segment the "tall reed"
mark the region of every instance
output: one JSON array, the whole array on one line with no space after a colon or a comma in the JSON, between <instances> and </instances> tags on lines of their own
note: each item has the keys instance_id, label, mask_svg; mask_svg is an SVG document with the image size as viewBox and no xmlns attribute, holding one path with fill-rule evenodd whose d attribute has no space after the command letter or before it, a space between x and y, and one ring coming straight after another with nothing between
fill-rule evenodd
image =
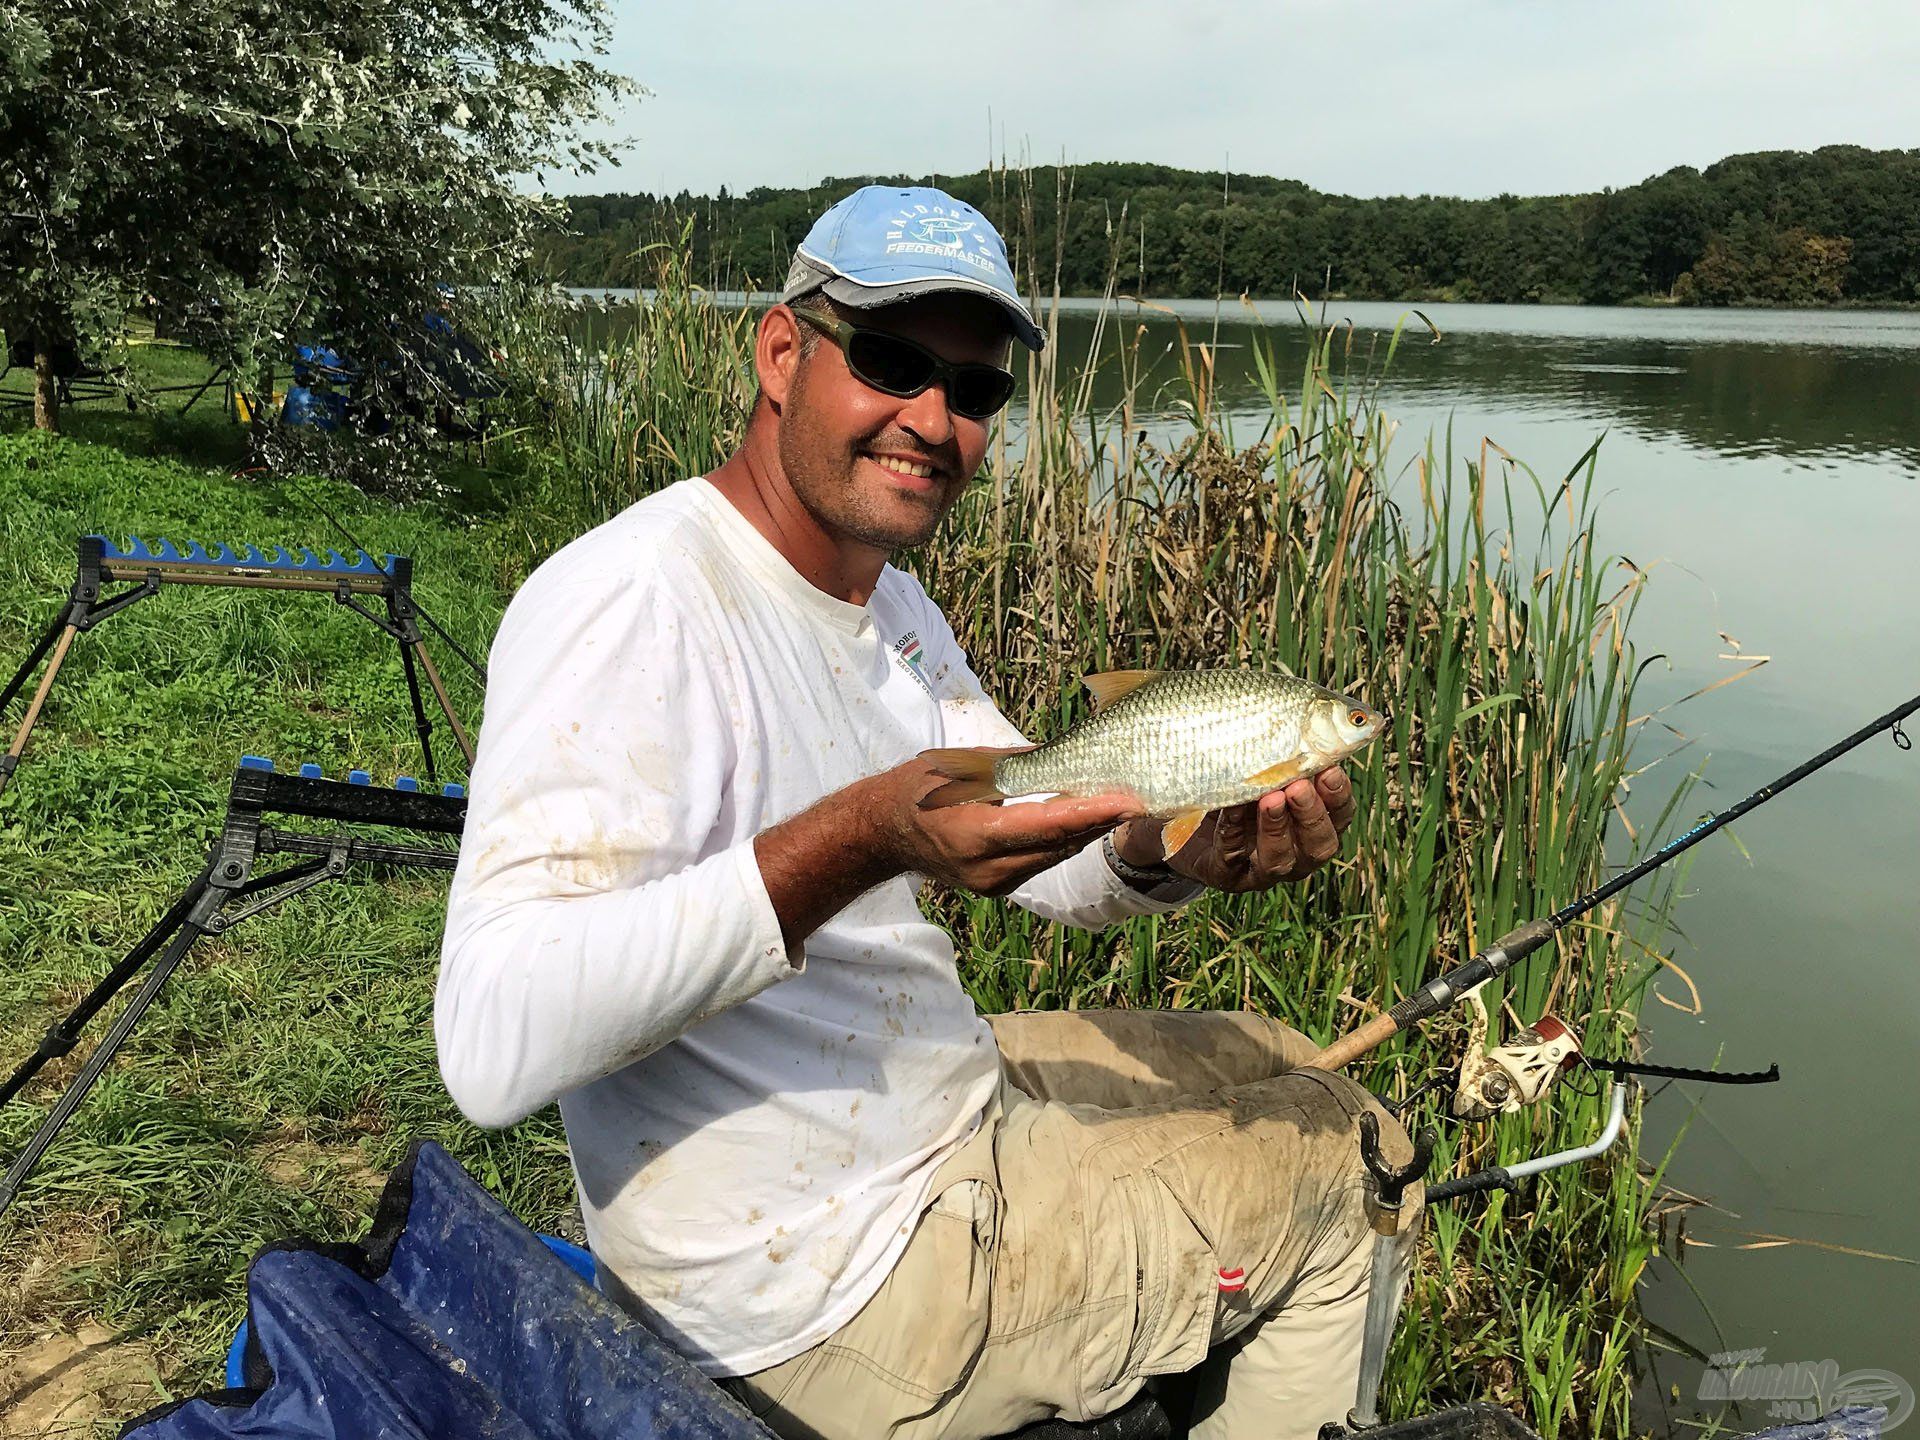
<instances>
[{"instance_id":1,"label":"tall reed","mask_svg":"<svg viewBox=\"0 0 1920 1440\"><path fill-rule=\"evenodd\" d=\"M1635 671L1628 634L1643 577L1595 541L1593 452L1551 484L1492 447L1458 460L1451 436L1428 440L1405 466L1389 458L1392 427L1336 332L1314 331L1300 375L1284 383L1271 350L1259 356L1267 410L1257 439L1237 447L1212 391L1213 352L1180 333L1185 431L1171 443L1142 438L1139 339L1107 315L1097 345L1130 381L1120 404L1101 411L1062 367L1057 343L1028 361L1024 434L1001 429L983 478L964 495L936 542L910 558L1001 706L1033 735L1052 734L1081 713L1080 674L1114 667L1285 666L1381 703L1393 714L1387 736L1349 764L1363 805L1341 861L1306 884L1252 897L1207 896L1176 917L1145 919L1097 936L1048 924L997 903L946 894L930 901L957 934L966 982L983 1008L1122 1006L1252 1007L1283 1019L1325 1042L1521 920L1548 912L1602 878L1629 759ZM1479 1397L1517 1405L1546 1436L1627 1434L1635 1283L1651 1252L1646 1192L1626 1146L1587 1169L1555 1172L1524 1196L1434 1210L1388 1379L1390 1414ZM750 317L724 314L675 283L670 268L630 334L578 372L554 421L575 473L559 528L569 533L722 456L743 403ZM1528 1022L1549 1006L1584 1028L1593 1051L1616 1055L1631 1044L1637 994L1656 958L1672 893L1657 887L1592 917L1487 994L1490 1008ZM1584 1142L1601 1124L1603 1097L1563 1088L1550 1106L1479 1127L1444 1126L1436 1176ZM1465 1025L1456 1015L1381 1052L1362 1078L1394 1095L1457 1063Z\"/></svg>"},{"instance_id":2,"label":"tall reed","mask_svg":"<svg viewBox=\"0 0 1920 1440\"><path fill-rule=\"evenodd\" d=\"M750 364L754 316L740 307L720 304L690 279L685 233L644 248L634 256L634 280L645 300L639 305L546 293L491 297L490 313L478 318L508 370L508 392L517 399L516 435L532 433L519 458L533 474L533 487L513 508L512 522L535 557L667 483L709 470L728 454L739 437L754 391Z\"/></svg>"},{"instance_id":3,"label":"tall reed","mask_svg":"<svg viewBox=\"0 0 1920 1440\"><path fill-rule=\"evenodd\" d=\"M1367 385L1344 382L1337 334L1317 333L1295 388L1282 392L1270 350L1259 357L1269 413L1259 440L1235 450L1210 392L1210 355L1182 339L1189 430L1171 446L1143 442L1133 416L1087 414L1045 353L1033 360L1024 450L1005 449L916 565L998 700L1033 733L1052 733L1080 713L1079 673L1118 667L1284 666L1382 703L1393 717L1384 740L1348 763L1363 804L1341 863L1308 884L1256 897L1207 896L1183 915L1097 936L1045 924L995 903L947 898L941 905L965 940L973 991L987 1008L1141 1005L1259 1008L1326 1042L1521 920L1549 912L1602 879L1633 728L1633 660L1628 635L1642 576L1596 546L1593 452L1551 486L1495 450L1458 462L1450 438L1430 439L1405 467L1390 463L1390 426ZM1557 1172L1523 1199L1436 1212L1389 1379L1395 1414L1478 1395L1519 1404L1544 1433L1626 1434L1635 1282L1651 1251L1644 1194L1625 1148L1591 1173ZM1635 1000L1664 927L1671 891L1657 889L1595 918L1487 993L1489 1008L1529 1022L1549 1006L1573 1020L1596 1053L1618 1055L1631 1044ZM1561 1089L1549 1108L1469 1130L1443 1124L1438 1176L1584 1142L1602 1123L1602 1098ZM1454 1015L1380 1056L1365 1079L1395 1096L1458 1061L1465 1022Z\"/></svg>"}]
</instances>

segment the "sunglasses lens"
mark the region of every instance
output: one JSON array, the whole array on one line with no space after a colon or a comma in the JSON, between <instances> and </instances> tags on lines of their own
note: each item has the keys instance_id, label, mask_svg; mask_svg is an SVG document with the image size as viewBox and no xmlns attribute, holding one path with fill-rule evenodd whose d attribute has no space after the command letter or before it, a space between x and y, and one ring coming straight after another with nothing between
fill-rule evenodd
<instances>
[{"instance_id":1,"label":"sunglasses lens","mask_svg":"<svg viewBox=\"0 0 1920 1440\"><path fill-rule=\"evenodd\" d=\"M912 346L882 333L873 331L855 331L847 346L846 355L850 368L860 380L878 390L898 396L910 396L924 389L932 378L933 368L931 357Z\"/></svg>"},{"instance_id":2,"label":"sunglasses lens","mask_svg":"<svg viewBox=\"0 0 1920 1440\"><path fill-rule=\"evenodd\" d=\"M1013 376L1004 371L984 366L962 366L957 368L950 389L950 404L954 412L969 418L984 419L996 414L1011 398L1015 385Z\"/></svg>"},{"instance_id":3,"label":"sunglasses lens","mask_svg":"<svg viewBox=\"0 0 1920 1440\"><path fill-rule=\"evenodd\" d=\"M859 380L877 390L900 397L911 397L923 392L936 377L938 365L933 357L917 346L882 332L856 329L848 339L845 352L849 368ZM948 401L955 414L982 420L995 414L1008 402L1016 385L1011 374L986 365L962 365L953 368Z\"/></svg>"}]
</instances>

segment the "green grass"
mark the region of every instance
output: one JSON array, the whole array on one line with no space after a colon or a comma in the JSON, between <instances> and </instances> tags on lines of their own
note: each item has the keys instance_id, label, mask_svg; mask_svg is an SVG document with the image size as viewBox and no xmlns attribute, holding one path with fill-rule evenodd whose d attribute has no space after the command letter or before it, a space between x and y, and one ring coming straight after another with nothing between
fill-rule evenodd
<instances>
[{"instance_id":1,"label":"green grass","mask_svg":"<svg viewBox=\"0 0 1920 1440\"><path fill-rule=\"evenodd\" d=\"M1253 1006L1326 1040L1513 924L1587 890L1604 872L1633 713L1630 621L1641 578L1596 543L1593 460L1544 481L1496 453L1459 463L1450 439L1396 449L1363 376L1325 337L1300 376L1268 375L1269 415L1258 434L1233 437L1213 411L1205 352L1186 350L1187 437L1160 448L1138 440L1137 397L1097 415L1045 357L1029 367L1032 420L1024 449L1001 443L937 545L912 559L1001 703L1033 732L1049 733L1079 714L1078 674L1121 665L1283 664L1389 705L1394 730L1352 767L1364 805L1346 860L1308 885L1260 897L1207 897L1185 913L1090 937L987 902L936 898L961 943L965 980L984 1009L1105 1005ZM199 949L0 1229L0 1351L48 1323L86 1317L151 1335L176 1390L212 1383L252 1250L289 1233L353 1235L366 1214L363 1168L386 1169L413 1135L435 1135L534 1225L549 1225L570 1198L560 1134L550 1114L499 1137L463 1125L438 1086L429 1023L443 886L413 878L318 891ZM0 815L0 843L19 882L0 914L0 1032L27 1041L149 925L203 857L236 755L249 751L389 774L418 771L397 657L370 625L319 598L167 592L84 637ZM322 501L373 547L416 555L423 600L478 652L531 559L628 503L723 456L745 410L747 321L699 302L668 268L666 297L605 352L568 344L537 314L509 339L523 394L490 494L506 510L479 526L435 506L384 507L337 485L232 479L212 435L136 456L137 428L73 442L0 434L0 657L22 654L71 581L71 537L89 529L201 539L328 542ZM1515 1404L1546 1436L1626 1434L1636 1282L1652 1250L1644 1186L1625 1145L1610 1158L1483 1206L1436 1207L1387 1379L1386 1412L1400 1416L1475 1397ZM1672 893L1658 886L1567 934L1495 995L1528 1020L1550 1003L1607 1055L1622 1052ZM1444 1127L1436 1176L1582 1142L1600 1125L1602 1102L1563 1091L1552 1107L1488 1126ZM1465 1022L1453 1016L1379 1055L1364 1078L1389 1093L1457 1060ZM38 1108L0 1111L0 1146L18 1147ZM478 720L475 688L441 650L464 719ZM1103 363L1138 367L1123 337L1111 337Z\"/></svg>"},{"instance_id":2,"label":"green grass","mask_svg":"<svg viewBox=\"0 0 1920 1440\"><path fill-rule=\"evenodd\" d=\"M148 456L174 456L195 464L237 469L245 465L245 432L232 422L224 384L216 381L195 401L192 390L174 389L185 384L197 388L216 374L214 366L199 353L176 343L153 340L150 327L133 323L125 342L109 351L105 365L129 376L131 401L119 394L80 399L62 409L62 431L70 437L122 447ZM10 429L31 423L32 370L15 368L0 378L0 425Z\"/></svg>"},{"instance_id":3,"label":"green grass","mask_svg":"<svg viewBox=\"0 0 1920 1440\"><path fill-rule=\"evenodd\" d=\"M185 1391L217 1383L224 1342L241 1316L243 1268L261 1244L297 1233L346 1238L363 1228L370 1201L362 1173L387 1170L413 1136L437 1137L531 1222L549 1225L571 1200L557 1122L545 1116L506 1136L478 1132L457 1119L438 1081L429 1022L445 888L437 877L326 885L195 949L0 1226L0 1354L43 1329L87 1317L156 1345L167 1385ZM79 636L0 813L7 895L0 911L0 1027L6 1068L153 923L198 867L223 813L227 780L241 752L319 761L335 776L356 765L381 777L422 772L395 646L326 596L173 587ZM514 580L483 533L435 510L386 508L328 482L268 483L85 441L8 432L0 440L0 659L10 672L73 582L73 538L86 531L269 544L336 542L315 502L336 512L370 548L414 555L422 600L467 648L482 654ZM75 1053L0 1114L0 1151L12 1156L82 1055ZM464 721L478 721L478 686L445 646L433 646ZM450 777L463 771L444 725L436 747Z\"/></svg>"}]
</instances>

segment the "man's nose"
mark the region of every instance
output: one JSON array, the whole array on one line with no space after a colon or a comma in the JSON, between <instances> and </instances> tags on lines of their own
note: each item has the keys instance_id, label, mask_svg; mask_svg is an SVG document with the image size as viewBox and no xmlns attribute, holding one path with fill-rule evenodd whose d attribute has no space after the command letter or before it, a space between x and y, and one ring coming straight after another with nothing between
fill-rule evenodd
<instances>
[{"instance_id":1,"label":"man's nose","mask_svg":"<svg viewBox=\"0 0 1920 1440\"><path fill-rule=\"evenodd\" d=\"M953 438L954 426L944 382L936 382L906 402L898 417L899 423L929 445L943 445Z\"/></svg>"}]
</instances>

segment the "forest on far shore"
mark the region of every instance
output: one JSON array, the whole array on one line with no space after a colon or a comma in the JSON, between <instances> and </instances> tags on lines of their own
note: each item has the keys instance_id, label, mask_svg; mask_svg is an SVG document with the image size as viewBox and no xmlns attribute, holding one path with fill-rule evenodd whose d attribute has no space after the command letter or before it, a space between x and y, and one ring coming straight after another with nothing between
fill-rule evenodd
<instances>
[{"instance_id":1,"label":"forest on far shore","mask_svg":"<svg viewBox=\"0 0 1920 1440\"><path fill-rule=\"evenodd\" d=\"M1130 162L957 175L829 178L810 188L761 188L712 196L623 194L570 197L570 229L541 238L540 256L556 279L579 286L638 284L635 252L644 244L688 236L693 275L716 288L776 288L795 244L830 201L869 181L938 185L990 215L1043 290L1082 295L1100 293L1110 277L1124 293L1181 297L1232 295L1602 304L1657 300L1693 305L1920 304L1920 151L1831 146L1810 152L1774 151L1731 156L1703 170L1683 166L1626 188L1583 194L1469 200L1437 196L1358 198L1322 192L1292 180Z\"/></svg>"}]
</instances>

